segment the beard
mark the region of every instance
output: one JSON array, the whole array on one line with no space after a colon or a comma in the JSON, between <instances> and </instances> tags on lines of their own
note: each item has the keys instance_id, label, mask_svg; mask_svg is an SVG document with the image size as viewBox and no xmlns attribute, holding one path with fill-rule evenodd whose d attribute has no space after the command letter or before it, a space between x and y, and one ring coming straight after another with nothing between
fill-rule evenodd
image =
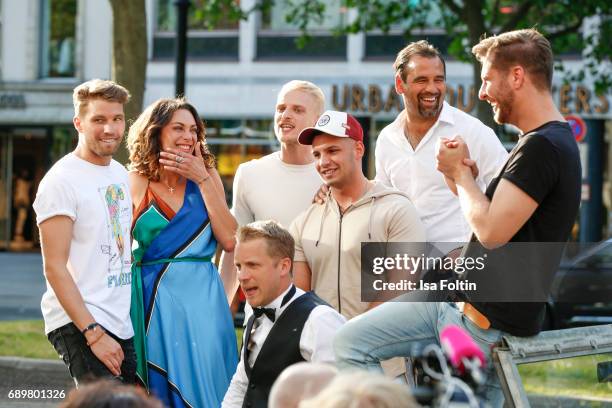
<instances>
[{"instance_id":1,"label":"beard","mask_svg":"<svg viewBox=\"0 0 612 408\"><path fill-rule=\"evenodd\" d=\"M100 157L112 157L120 147L121 143L120 141L112 145L107 145L103 142L95 140L96 141L90 141L86 144L89 150L95 154Z\"/></svg>"},{"instance_id":2,"label":"beard","mask_svg":"<svg viewBox=\"0 0 612 408\"><path fill-rule=\"evenodd\" d=\"M420 115L424 118L433 118L437 116L440 112L442 108L443 100L441 93L436 95L418 95L418 110ZM430 107L426 107L420 99L421 96L425 97L429 97L433 96L433 97L437 98L436 104Z\"/></svg>"},{"instance_id":3,"label":"beard","mask_svg":"<svg viewBox=\"0 0 612 408\"><path fill-rule=\"evenodd\" d=\"M514 103L514 95L512 91L507 87L500 90L499 95L496 99L497 109L493 108L494 117L494 121L499 124L510 123L512 111L512 107Z\"/></svg>"}]
</instances>

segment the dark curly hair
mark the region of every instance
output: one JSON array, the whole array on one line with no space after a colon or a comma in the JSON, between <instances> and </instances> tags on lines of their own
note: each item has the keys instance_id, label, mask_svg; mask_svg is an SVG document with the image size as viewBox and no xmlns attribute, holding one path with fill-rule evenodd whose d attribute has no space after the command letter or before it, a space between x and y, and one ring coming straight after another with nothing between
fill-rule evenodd
<instances>
[{"instance_id":1,"label":"dark curly hair","mask_svg":"<svg viewBox=\"0 0 612 408\"><path fill-rule=\"evenodd\" d=\"M215 157L209 150L205 140L205 126L195 107L182 98L170 99L166 98L158 100L146 108L130 127L127 140L130 162L128 168L135 171L153 181L159 181L160 175L159 155L161 148L160 137L162 129L170 122L175 112L182 109L188 110L194 117L197 129L197 141L200 142L202 157L207 168L215 168Z\"/></svg>"}]
</instances>

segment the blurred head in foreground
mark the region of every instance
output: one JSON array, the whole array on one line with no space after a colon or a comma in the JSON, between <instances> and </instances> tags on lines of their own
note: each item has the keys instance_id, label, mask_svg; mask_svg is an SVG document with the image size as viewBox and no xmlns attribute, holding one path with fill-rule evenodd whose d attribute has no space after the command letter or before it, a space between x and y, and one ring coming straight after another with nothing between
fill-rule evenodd
<instances>
[{"instance_id":1,"label":"blurred head in foreground","mask_svg":"<svg viewBox=\"0 0 612 408\"><path fill-rule=\"evenodd\" d=\"M269 401L269 408L297 408L302 400L314 397L327 385L333 380L337 373L337 369L331 365L320 363L301 362L293 365L284 370L278 378L271 389Z\"/></svg>"},{"instance_id":2,"label":"blurred head in foreground","mask_svg":"<svg viewBox=\"0 0 612 408\"><path fill-rule=\"evenodd\" d=\"M316 396L299 404L299 408L408 408L419 407L411 395L406 385L396 383L391 379L375 373L371 373L363 372L352 372L336 376L334 380Z\"/></svg>"}]
</instances>

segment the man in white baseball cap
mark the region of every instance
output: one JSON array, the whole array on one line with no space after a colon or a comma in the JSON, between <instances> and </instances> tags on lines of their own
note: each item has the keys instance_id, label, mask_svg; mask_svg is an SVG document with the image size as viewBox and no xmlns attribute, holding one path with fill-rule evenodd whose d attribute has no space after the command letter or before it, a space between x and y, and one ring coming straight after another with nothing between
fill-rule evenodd
<instances>
[{"instance_id":1,"label":"man in white baseball cap","mask_svg":"<svg viewBox=\"0 0 612 408\"><path fill-rule=\"evenodd\" d=\"M361 162L365 149L363 142L363 129L354 117L344 112L326 111L319 118L314 127L305 128L298 137L299 143L312 146L316 169L329 189L325 205L314 204L296 218L289 229L296 242L294 264L294 279L297 286L305 290L313 290L340 313L349 319L364 312L376 304L361 302L361 242L425 242L424 227L414 207L405 194L375 181L368 180L363 174Z\"/></svg>"},{"instance_id":2,"label":"man in white baseball cap","mask_svg":"<svg viewBox=\"0 0 612 408\"><path fill-rule=\"evenodd\" d=\"M363 130L359 122L351 115L345 112L341 112L328 110L323 113L318 119L315 126L306 128L302 130L298 137L298 142L303 145L312 145L315 136L324 133L338 137L347 137L363 144Z\"/></svg>"}]
</instances>

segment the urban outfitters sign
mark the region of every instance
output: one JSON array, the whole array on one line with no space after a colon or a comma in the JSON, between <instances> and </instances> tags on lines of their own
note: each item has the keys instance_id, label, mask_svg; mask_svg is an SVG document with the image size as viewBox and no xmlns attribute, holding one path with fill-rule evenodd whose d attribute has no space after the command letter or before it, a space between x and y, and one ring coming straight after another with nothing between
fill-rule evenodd
<instances>
[{"instance_id":1,"label":"urban outfitters sign","mask_svg":"<svg viewBox=\"0 0 612 408\"><path fill-rule=\"evenodd\" d=\"M388 112L396 114L403 109L402 97L396 93L393 85L382 87L376 84L371 84L366 87L356 84L351 85L347 84L341 85L333 84L332 89L332 102L335 110L374 114L381 112ZM604 116L609 113L610 105L607 95L596 95L594 91L582 85L567 84L560 86L553 86L553 95L558 104L560 111L564 114L572 113L585 115ZM472 86L447 84L446 100L449 104L467 112L473 111L477 101L477 90Z\"/></svg>"}]
</instances>

